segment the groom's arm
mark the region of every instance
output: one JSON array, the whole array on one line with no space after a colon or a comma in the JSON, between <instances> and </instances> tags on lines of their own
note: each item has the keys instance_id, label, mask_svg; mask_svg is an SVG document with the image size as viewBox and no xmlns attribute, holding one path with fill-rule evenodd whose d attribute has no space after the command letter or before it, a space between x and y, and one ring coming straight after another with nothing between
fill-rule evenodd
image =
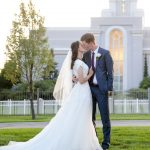
<instances>
[{"instance_id":1,"label":"groom's arm","mask_svg":"<svg viewBox=\"0 0 150 150\"><path fill-rule=\"evenodd\" d=\"M77 83L78 81L78 79L74 74L72 78L73 83Z\"/></svg>"},{"instance_id":2,"label":"groom's arm","mask_svg":"<svg viewBox=\"0 0 150 150\"><path fill-rule=\"evenodd\" d=\"M87 64L87 60L89 53L88 55L89 52L90 51L86 52L83 54L83 59L82 57L83 62Z\"/></svg>"},{"instance_id":3,"label":"groom's arm","mask_svg":"<svg viewBox=\"0 0 150 150\"><path fill-rule=\"evenodd\" d=\"M113 91L113 62L112 58L110 54L110 52L107 52L105 55L105 61L106 59L105 63L106 61L106 65L108 80L108 91Z\"/></svg>"}]
</instances>

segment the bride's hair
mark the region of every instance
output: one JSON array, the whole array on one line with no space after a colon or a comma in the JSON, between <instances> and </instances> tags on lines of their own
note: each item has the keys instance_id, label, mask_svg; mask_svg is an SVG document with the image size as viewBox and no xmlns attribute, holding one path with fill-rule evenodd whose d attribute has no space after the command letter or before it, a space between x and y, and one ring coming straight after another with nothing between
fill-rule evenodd
<instances>
[{"instance_id":1,"label":"bride's hair","mask_svg":"<svg viewBox=\"0 0 150 150\"><path fill-rule=\"evenodd\" d=\"M78 50L80 43L79 41L76 41L72 43L71 46L72 55L71 64L71 69L73 69L74 63L77 58L78 54Z\"/></svg>"}]
</instances>

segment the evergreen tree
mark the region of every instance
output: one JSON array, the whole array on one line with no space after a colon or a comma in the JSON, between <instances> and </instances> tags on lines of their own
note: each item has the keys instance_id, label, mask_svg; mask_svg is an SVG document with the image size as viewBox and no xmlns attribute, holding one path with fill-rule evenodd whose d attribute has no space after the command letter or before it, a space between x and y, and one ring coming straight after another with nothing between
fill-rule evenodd
<instances>
[{"instance_id":1,"label":"evergreen tree","mask_svg":"<svg viewBox=\"0 0 150 150\"><path fill-rule=\"evenodd\" d=\"M144 78L147 77L148 77L148 72L147 59L147 55L145 55L144 62Z\"/></svg>"}]
</instances>

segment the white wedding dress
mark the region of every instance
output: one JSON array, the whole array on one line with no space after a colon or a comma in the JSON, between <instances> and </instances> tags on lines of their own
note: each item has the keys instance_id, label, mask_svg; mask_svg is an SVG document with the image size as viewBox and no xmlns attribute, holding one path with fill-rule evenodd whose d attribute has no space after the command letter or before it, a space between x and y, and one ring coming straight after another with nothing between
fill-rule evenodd
<instances>
[{"instance_id":1,"label":"white wedding dress","mask_svg":"<svg viewBox=\"0 0 150 150\"><path fill-rule=\"evenodd\" d=\"M79 82L75 84L68 97L65 101L62 107L61 107L56 115L42 131L33 138L25 142L10 142L10 144L9 145L0 147L0 150L102 150L97 137L95 131L92 121L92 100L90 88L88 82L81 84ZM73 73L77 76L78 76L77 71L80 66L82 66L83 70L84 76L86 76L88 72L88 66L82 61L78 59L77 59L74 64Z\"/></svg>"}]
</instances>

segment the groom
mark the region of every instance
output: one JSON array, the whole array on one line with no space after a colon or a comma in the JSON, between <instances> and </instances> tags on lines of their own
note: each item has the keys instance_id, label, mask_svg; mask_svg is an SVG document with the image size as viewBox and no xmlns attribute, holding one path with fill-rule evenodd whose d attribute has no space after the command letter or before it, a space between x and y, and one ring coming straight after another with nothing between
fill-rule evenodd
<instances>
[{"instance_id":1,"label":"groom","mask_svg":"<svg viewBox=\"0 0 150 150\"><path fill-rule=\"evenodd\" d=\"M95 124L96 118L96 103L98 103L98 105L100 112L102 122L103 126L103 135L104 141L103 139L102 146L103 150L107 150L109 148L110 142L110 138L111 126L110 122L109 113L108 96L112 94L113 86L113 61L111 56L108 50L106 50L97 45L96 46L94 35L90 33L85 33L87 34L82 35L81 40L83 46L87 51L84 55L83 59L84 61L88 66L93 68L94 74L89 81L90 86L92 94L93 102L93 111L92 118L94 126L96 127L96 122Z\"/></svg>"}]
</instances>

